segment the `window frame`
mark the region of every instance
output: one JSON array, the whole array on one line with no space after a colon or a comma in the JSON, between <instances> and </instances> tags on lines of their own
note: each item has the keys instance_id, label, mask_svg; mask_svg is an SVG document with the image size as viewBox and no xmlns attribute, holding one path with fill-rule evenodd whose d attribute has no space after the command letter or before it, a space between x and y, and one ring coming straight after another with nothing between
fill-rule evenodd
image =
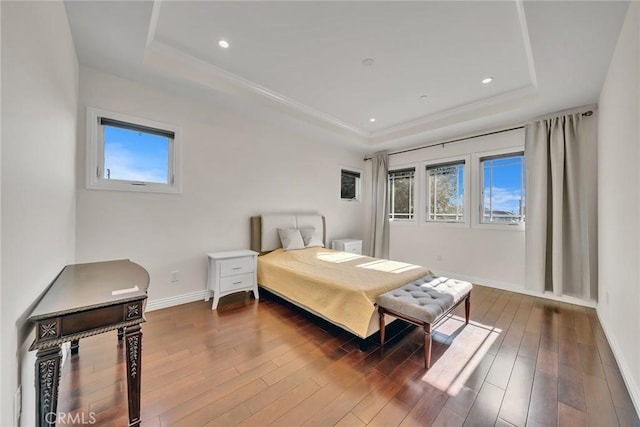
<instances>
[{"instance_id":1,"label":"window frame","mask_svg":"<svg viewBox=\"0 0 640 427\"><path fill-rule=\"evenodd\" d=\"M353 167L345 166L340 166L340 201L351 203L356 202L361 202L362 198L362 170ZM342 198L342 178L343 172L345 172L358 175L355 188L356 196L355 198Z\"/></svg>"},{"instance_id":2,"label":"window frame","mask_svg":"<svg viewBox=\"0 0 640 427\"><path fill-rule=\"evenodd\" d=\"M478 198L474 201L474 206L477 206L476 213L473 223L473 228L486 229L496 229L516 231L525 231L526 226L526 222L508 223L492 223L483 221L484 187L484 171L482 165L482 161L489 158L496 158L513 156L523 154L523 184L525 188L524 194L525 206L525 219L526 217L526 156L524 150L524 146L514 146L505 148L474 153L474 166L477 168L475 188L473 189L474 197Z\"/></svg>"},{"instance_id":3,"label":"window frame","mask_svg":"<svg viewBox=\"0 0 640 427\"><path fill-rule=\"evenodd\" d=\"M86 188L94 190L128 191L135 192L179 194L182 192L182 164L181 160L182 150L181 128L173 125L91 107L87 107L86 129L87 133L86 148ZM149 128L174 134L174 138L169 142L168 157L168 184L160 183L110 179L103 179L104 157L104 126L99 122L102 118L144 128Z\"/></svg>"},{"instance_id":4,"label":"window frame","mask_svg":"<svg viewBox=\"0 0 640 427\"><path fill-rule=\"evenodd\" d=\"M470 227L472 214L470 210L470 199L471 193L469 190L471 186L471 155L461 155L450 157L430 160L421 163L420 169L423 188L420 196L422 200L420 206L422 218L421 223L428 226L451 227L467 228ZM463 221L452 221L430 220L428 211L429 203L429 188L427 168L431 168L440 166L444 166L453 163L464 163L463 176L463 203L464 217Z\"/></svg>"},{"instance_id":5,"label":"window frame","mask_svg":"<svg viewBox=\"0 0 640 427\"><path fill-rule=\"evenodd\" d=\"M412 165L398 166L388 170L387 179L388 201L389 208L388 210L389 222L414 223L418 220L419 214L417 206L419 206L419 198L417 203L416 203L418 188L418 175L419 165ZM391 211L393 205L392 201L391 180L391 173L409 171L413 171L413 176L412 191L413 195L412 202L412 218L392 218Z\"/></svg>"}]
</instances>

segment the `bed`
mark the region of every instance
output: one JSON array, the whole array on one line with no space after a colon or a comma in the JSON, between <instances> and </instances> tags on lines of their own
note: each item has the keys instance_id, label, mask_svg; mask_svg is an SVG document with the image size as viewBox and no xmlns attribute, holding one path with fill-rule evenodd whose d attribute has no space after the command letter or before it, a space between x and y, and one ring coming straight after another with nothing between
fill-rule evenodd
<instances>
[{"instance_id":1,"label":"bed","mask_svg":"<svg viewBox=\"0 0 640 427\"><path fill-rule=\"evenodd\" d=\"M340 327L361 338L366 338L379 330L379 325L375 302L376 296L429 274L430 271L420 266L332 250L324 247L310 247L303 249L286 251L282 247L277 229L293 229L312 228L321 232L323 243L326 243L325 217L317 214L270 214L251 218L252 249L259 252L257 277L259 286L300 307Z\"/></svg>"}]
</instances>

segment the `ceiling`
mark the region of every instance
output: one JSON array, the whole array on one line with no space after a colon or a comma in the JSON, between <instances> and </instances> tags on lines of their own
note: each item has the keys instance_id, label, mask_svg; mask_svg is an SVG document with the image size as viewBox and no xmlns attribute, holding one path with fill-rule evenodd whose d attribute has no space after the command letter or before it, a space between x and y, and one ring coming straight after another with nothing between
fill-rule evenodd
<instances>
[{"instance_id":1,"label":"ceiling","mask_svg":"<svg viewBox=\"0 0 640 427\"><path fill-rule=\"evenodd\" d=\"M334 142L350 144L366 151L395 148L519 123L550 112L596 103L629 3L608 1L566 2L479 1L461 2L374 2L346 1L286 2L154 1L65 1L65 5L80 64L134 80L148 82L184 96L192 97ZM217 43L225 39L230 45L226 50ZM489 85L480 82L488 76L494 79Z\"/></svg>"}]
</instances>

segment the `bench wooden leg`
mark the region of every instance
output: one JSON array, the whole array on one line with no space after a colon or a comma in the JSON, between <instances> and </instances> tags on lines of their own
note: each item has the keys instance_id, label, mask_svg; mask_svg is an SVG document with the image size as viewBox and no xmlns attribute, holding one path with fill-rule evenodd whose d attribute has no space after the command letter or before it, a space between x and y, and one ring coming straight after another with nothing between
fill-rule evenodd
<instances>
[{"instance_id":1,"label":"bench wooden leg","mask_svg":"<svg viewBox=\"0 0 640 427\"><path fill-rule=\"evenodd\" d=\"M423 324L424 334L424 351L425 369L429 370L430 366L431 350L432 345L431 332L431 325L426 323Z\"/></svg>"},{"instance_id":2,"label":"bench wooden leg","mask_svg":"<svg viewBox=\"0 0 640 427\"><path fill-rule=\"evenodd\" d=\"M466 324L470 323L469 322L470 316L470 298L471 294L469 293L466 298L465 301L465 316Z\"/></svg>"},{"instance_id":3,"label":"bench wooden leg","mask_svg":"<svg viewBox=\"0 0 640 427\"><path fill-rule=\"evenodd\" d=\"M380 347L384 347L385 333L385 326L386 328L384 317L384 309L380 306L378 310L379 314L379 319L380 339Z\"/></svg>"}]
</instances>

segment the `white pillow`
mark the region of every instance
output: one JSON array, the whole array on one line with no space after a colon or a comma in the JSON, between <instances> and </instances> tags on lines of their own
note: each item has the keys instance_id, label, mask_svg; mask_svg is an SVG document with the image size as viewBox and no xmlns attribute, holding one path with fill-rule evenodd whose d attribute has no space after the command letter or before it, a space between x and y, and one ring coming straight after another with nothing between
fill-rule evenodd
<instances>
[{"instance_id":1,"label":"white pillow","mask_svg":"<svg viewBox=\"0 0 640 427\"><path fill-rule=\"evenodd\" d=\"M316 232L316 228L311 227L300 228L300 231L305 247L324 247L322 237L319 232Z\"/></svg>"},{"instance_id":2,"label":"white pillow","mask_svg":"<svg viewBox=\"0 0 640 427\"><path fill-rule=\"evenodd\" d=\"M303 239L299 229L295 228L285 228L287 229L278 228L277 230L279 235L282 246L284 250L289 250L304 249L305 247Z\"/></svg>"}]
</instances>

